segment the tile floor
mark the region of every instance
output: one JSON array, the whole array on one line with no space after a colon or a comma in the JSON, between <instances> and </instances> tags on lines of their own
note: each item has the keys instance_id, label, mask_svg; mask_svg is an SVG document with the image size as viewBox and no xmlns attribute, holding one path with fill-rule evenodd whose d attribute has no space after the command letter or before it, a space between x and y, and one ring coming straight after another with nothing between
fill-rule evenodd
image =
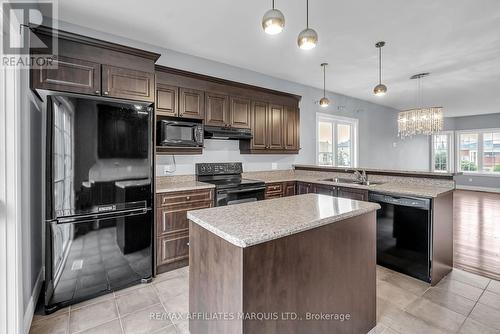
<instances>
[{"instance_id":1,"label":"tile floor","mask_svg":"<svg viewBox=\"0 0 500 334\"><path fill-rule=\"evenodd\" d=\"M500 282L456 269L435 287L381 267L377 267L377 326L369 334L439 334L443 333L484 334L500 333ZM137 286L108 295L61 310L49 316L35 315L29 334L53 333L58 334L88 333L125 334L151 333L180 334L189 334L187 320L150 319L151 313L179 312L184 313L188 311L188 274L187 267L158 276L152 284Z\"/></svg>"}]
</instances>

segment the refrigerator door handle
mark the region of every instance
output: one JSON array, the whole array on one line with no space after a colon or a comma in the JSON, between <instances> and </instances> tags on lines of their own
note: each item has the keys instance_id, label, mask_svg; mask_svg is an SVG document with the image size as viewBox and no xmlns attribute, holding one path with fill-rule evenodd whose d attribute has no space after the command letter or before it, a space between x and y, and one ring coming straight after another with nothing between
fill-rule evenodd
<instances>
[{"instance_id":1,"label":"refrigerator door handle","mask_svg":"<svg viewBox=\"0 0 500 334\"><path fill-rule=\"evenodd\" d=\"M135 209L123 210L115 212L111 212L96 214L92 214L73 217L63 218L56 219L57 224L76 223L83 223L90 222L103 219L111 219L128 217L133 216L146 214L150 209L146 208Z\"/></svg>"}]
</instances>

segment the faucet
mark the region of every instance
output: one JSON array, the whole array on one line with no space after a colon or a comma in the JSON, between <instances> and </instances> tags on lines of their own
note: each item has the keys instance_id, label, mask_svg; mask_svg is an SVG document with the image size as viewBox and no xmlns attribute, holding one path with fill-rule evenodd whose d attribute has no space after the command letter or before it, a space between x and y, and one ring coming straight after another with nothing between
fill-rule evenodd
<instances>
[{"instance_id":1,"label":"faucet","mask_svg":"<svg viewBox=\"0 0 500 334\"><path fill-rule=\"evenodd\" d=\"M367 179L366 171L364 170L363 170L360 172L357 170L354 171L354 175L356 179L356 180L362 183L367 183L368 180Z\"/></svg>"}]
</instances>

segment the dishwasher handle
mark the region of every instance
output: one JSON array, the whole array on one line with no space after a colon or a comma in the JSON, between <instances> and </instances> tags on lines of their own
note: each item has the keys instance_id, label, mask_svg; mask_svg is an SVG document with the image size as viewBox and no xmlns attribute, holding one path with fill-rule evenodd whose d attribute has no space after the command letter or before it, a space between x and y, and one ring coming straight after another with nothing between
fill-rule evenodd
<instances>
[{"instance_id":1,"label":"dishwasher handle","mask_svg":"<svg viewBox=\"0 0 500 334\"><path fill-rule=\"evenodd\" d=\"M426 210L430 210L431 206L431 200L427 198L423 198L402 196L393 196L385 194L377 193L369 193L369 202L386 203L401 206L412 207Z\"/></svg>"}]
</instances>

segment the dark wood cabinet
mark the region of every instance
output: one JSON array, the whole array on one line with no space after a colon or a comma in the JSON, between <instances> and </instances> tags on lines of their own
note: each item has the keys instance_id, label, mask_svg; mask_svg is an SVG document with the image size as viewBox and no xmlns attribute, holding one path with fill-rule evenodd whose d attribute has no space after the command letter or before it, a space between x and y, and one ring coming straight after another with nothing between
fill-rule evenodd
<instances>
[{"instance_id":1,"label":"dark wood cabinet","mask_svg":"<svg viewBox=\"0 0 500 334\"><path fill-rule=\"evenodd\" d=\"M247 98L237 97L230 97L230 126L237 128L250 128L251 116L251 100Z\"/></svg>"},{"instance_id":2,"label":"dark wood cabinet","mask_svg":"<svg viewBox=\"0 0 500 334\"><path fill-rule=\"evenodd\" d=\"M362 201L368 201L368 191L363 189L350 188L342 187L338 187L337 190L337 196L339 197L352 199Z\"/></svg>"},{"instance_id":3,"label":"dark wood cabinet","mask_svg":"<svg viewBox=\"0 0 500 334\"><path fill-rule=\"evenodd\" d=\"M98 96L106 96L132 100L154 102L155 85L154 70L154 63L159 58L159 54L85 36L54 29L44 26L38 26L29 30L31 41L37 40L46 43L51 43L55 37L58 47L58 55L53 63L55 66L39 68L35 67L31 68L31 88L75 93ZM30 50L34 54L38 51L34 48Z\"/></svg>"},{"instance_id":4,"label":"dark wood cabinet","mask_svg":"<svg viewBox=\"0 0 500 334\"><path fill-rule=\"evenodd\" d=\"M283 185L284 189L283 190L283 195L284 197L297 195L296 194L296 182L294 181L290 181L292 182L284 182Z\"/></svg>"},{"instance_id":5,"label":"dark wood cabinet","mask_svg":"<svg viewBox=\"0 0 500 334\"><path fill-rule=\"evenodd\" d=\"M102 65L102 95L112 97L135 100L154 102L154 73L143 72L126 68L122 68L108 65Z\"/></svg>"},{"instance_id":6,"label":"dark wood cabinet","mask_svg":"<svg viewBox=\"0 0 500 334\"><path fill-rule=\"evenodd\" d=\"M319 194L327 195L332 196L336 196L337 194L336 187L332 185L315 184L314 187L314 193Z\"/></svg>"},{"instance_id":7,"label":"dark wood cabinet","mask_svg":"<svg viewBox=\"0 0 500 334\"><path fill-rule=\"evenodd\" d=\"M297 107L291 106L285 106L283 116L284 146L284 150L299 151L299 141L300 143L299 134L299 111Z\"/></svg>"},{"instance_id":8,"label":"dark wood cabinet","mask_svg":"<svg viewBox=\"0 0 500 334\"><path fill-rule=\"evenodd\" d=\"M268 104L264 102L259 102L257 101L252 103L251 120L251 126L253 138L250 142L250 149L255 150L265 150L267 147L267 140L268 136L267 132ZM246 144L246 142L240 142L240 146L242 144Z\"/></svg>"},{"instance_id":9,"label":"dark wood cabinet","mask_svg":"<svg viewBox=\"0 0 500 334\"><path fill-rule=\"evenodd\" d=\"M268 126L268 149L272 149L281 150L284 148L283 141L283 105L273 105L273 104L269 106L268 121L267 128Z\"/></svg>"},{"instance_id":10,"label":"dark wood cabinet","mask_svg":"<svg viewBox=\"0 0 500 334\"><path fill-rule=\"evenodd\" d=\"M199 90L195 89L183 88L179 88L179 116L185 118L204 119L205 115L205 106L204 91Z\"/></svg>"},{"instance_id":11,"label":"dark wood cabinet","mask_svg":"<svg viewBox=\"0 0 500 334\"><path fill-rule=\"evenodd\" d=\"M54 66L58 66L55 70L44 67L38 68L33 68L31 72L31 84L32 88L67 92L94 95L101 95L101 66L99 63L62 56L58 56L54 61Z\"/></svg>"},{"instance_id":12,"label":"dark wood cabinet","mask_svg":"<svg viewBox=\"0 0 500 334\"><path fill-rule=\"evenodd\" d=\"M156 114L164 116L178 116L178 102L179 88L174 86L167 85L161 84L156 84Z\"/></svg>"},{"instance_id":13,"label":"dark wood cabinet","mask_svg":"<svg viewBox=\"0 0 500 334\"><path fill-rule=\"evenodd\" d=\"M297 193L298 195L311 193L314 192L314 186L312 183L304 182L297 182Z\"/></svg>"},{"instance_id":14,"label":"dark wood cabinet","mask_svg":"<svg viewBox=\"0 0 500 334\"><path fill-rule=\"evenodd\" d=\"M279 198L283 196L283 184L280 182L276 182L278 183L270 183L266 185L266 189L265 196L266 199L277 198Z\"/></svg>"},{"instance_id":15,"label":"dark wood cabinet","mask_svg":"<svg viewBox=\"0 0 500 334\"><path fill-rule=\"evenodd\" d=\"M229 97L226 95L215 93L205 92L205 125L228 127L230 122L229 119L230 116L229 111Z\"/></svg>"},{"instance_id":16,"label":"dark wood cabinet","mask_svg":"<svg viewBox=\"0 0 500 334\"><path fill-rule=\"evenodd\" d=\"M299 111L298 104L300 100L300 96L230 81L190 72L156 65L157 101L157 116L174 116L189 118L203 119L206 126L226 127L244 129L251 129L253 140L239 140L240 153L247 154L297 154L299 149ZM175 87L180 87L178 93L178 113L173 112L175 95ZM159 86L167 85L166 89Z\"/></svg>"},{"instance_id":17,"label":"dark wood cabinet","mask_svg":"<svg viewBox=\"0 0 500 334\"><path fill-rule=\"evenodd\" d=\"M157 194L156 225L156 259L157 273L163 272L175 269L189 264L189 223L187 217L187 211L212 207L214 204L213 190L208 189L197 191L185 191L162 194Z\"/></svg>"}]
</instances>

